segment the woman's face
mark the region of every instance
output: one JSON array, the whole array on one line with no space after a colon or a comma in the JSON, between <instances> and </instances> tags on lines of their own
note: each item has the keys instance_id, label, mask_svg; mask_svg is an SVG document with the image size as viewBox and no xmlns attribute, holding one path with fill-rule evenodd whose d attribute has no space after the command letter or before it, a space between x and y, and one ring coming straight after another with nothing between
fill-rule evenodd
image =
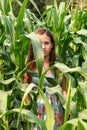
<instances>
[{"instance_id":1,"label":"woman's face","mask_svg":"<svg viewBox=\"0 0 87 130\"><path fill-rule=\"evenodd\" d=\"M44 53L44 57L49 57L50 53L52 49L53 45L51 42L50 37L45 34L41 35L39 35L42 43L42 48Z\"/></svg>"}]
</instances>

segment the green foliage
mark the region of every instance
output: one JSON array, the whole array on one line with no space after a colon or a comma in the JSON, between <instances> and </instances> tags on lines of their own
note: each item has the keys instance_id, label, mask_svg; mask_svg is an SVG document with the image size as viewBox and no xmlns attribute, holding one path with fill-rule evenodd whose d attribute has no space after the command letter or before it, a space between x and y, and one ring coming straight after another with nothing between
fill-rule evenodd
<instances>
[{"instance_id":1,"label":"green foliage","mask_svg":"<svg viewBox=\"0 0 87 130\"><path fill-rule=\"evenodd\" d=\"M42 130L48 130L53 128L54 122L53 111L48 101L44 95L44 91L43 86L44 78L48 70L57 67L59 71L58 72L58 80L50 79L46 79L50 82L55 86L51 88L46 87L46 91L51 94L56 93L60 100L65 110L64 124L61 128L61 130L86 130L87 128L87 69L87 10L80 10L77 8L70 10L69 11L70 1L66 3L62 1L58 7L55 0L53 5L48 6L45 11L41 14L35 2L31 0L31 2L36 9L39 14L40 14L40 18L37 18L34 13L31 12L30 9L25 9L28 1L24 0L22 4L19 0L18 2L20 9L19 13L17 17L14 16L12 5L14 1L7 0L0 1L0 130L25 129L30 130L30 123L38 124ZM31 32L35 31L38 27L48 27L53 33L55 38L56 44L56 52L58 60L55 64L42 74L43 58L43 54L40 40L37 35ZM33 92L32 89L37 86L34 84L23 84L23 76L27 69L27 65L25 64L30 42L32 42L36 63L37 63L39 80L38 91ZM36 111L36 107L35 107L38 94L43 97L46 104L47 120L45 121L39 118L35 115ZM68 95L66 99L59 88L62 75L65 75L67 82L67 89ZM28 93L30 94L30 101L27 105L25 100ZM35 46L37 41L38 46L39 47ZM33 110L31 113L31 109Z\"/></svg>"}]
</instances>

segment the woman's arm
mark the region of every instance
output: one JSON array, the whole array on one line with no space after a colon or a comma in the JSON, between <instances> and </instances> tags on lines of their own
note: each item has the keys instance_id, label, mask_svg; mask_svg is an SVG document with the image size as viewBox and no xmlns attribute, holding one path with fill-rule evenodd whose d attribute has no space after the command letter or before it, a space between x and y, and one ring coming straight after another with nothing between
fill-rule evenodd
<instances>
[{"instance_id":1,"label":"woman's arm","mask_svg":"<svg viewBox=\"0 0 87 130\"><path fill-rule=\"evenodd\" d=\"M61 86L62 86L63 94L66 98L67 97L67 93L66 84L66 80L65 76L63 76Z\"/></svg>"},{"instance_id":2,"label":"woman's arm","mask_svg":"<svg viewBox=\"0 0 87 130\"><path fill-rule=\"evenodd\" d=\"M26 84L30 83L29 82L29 77L27 73L25 73L23 77L23 82ZM26 98L26 103L29 103L30 99L29 93Z\"/></svg>"},{"instance_id":3,"label":"woman's arm","mask_svg":"<svg viewBox=\"0 0 87 130\"><path fill-rule=\"evenodd\" d=\"M32 81L32 77L27 73L25 73L23 77L23 82L27 84L31 83Z\"/></svg>"},{"instance_id":4,"label":"woman's arm","mask_svg":"<svg viewBox=\"0 0 87 130\"><path fill-rule=\"evenodd\" d=\"M23 77L23 81L24 83L28 83L29 79L29 77L27 73L25 73Z\"/></svg>"}]
</instances>

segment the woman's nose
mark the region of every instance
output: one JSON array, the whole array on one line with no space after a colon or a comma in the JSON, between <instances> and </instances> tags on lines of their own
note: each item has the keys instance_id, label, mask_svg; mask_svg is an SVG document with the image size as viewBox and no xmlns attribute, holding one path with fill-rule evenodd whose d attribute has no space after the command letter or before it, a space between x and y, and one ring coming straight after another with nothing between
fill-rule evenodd
<instances>
[{"instance_id":1,"label":"woman's nose","mask_svg":"<svg viewBox=\"0 0 87 130\"><path fill-rule=\"evenodd\" d=\"M43 43L42 45L42 49L46 48L45 47Z\"/></svg>"}]
</instances>

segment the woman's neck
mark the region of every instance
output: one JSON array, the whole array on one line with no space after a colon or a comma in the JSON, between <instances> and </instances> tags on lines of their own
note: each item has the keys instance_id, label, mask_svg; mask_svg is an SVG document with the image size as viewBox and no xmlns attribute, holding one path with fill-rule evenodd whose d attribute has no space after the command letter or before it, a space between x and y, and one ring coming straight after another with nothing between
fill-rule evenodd
<instances>
[{"instance_id":1,"label":"woman's neck","mask_svg":"<svg viewBox=\"0 0 87 130\"><path fill-rule=\"evenodd\" d=\"M44 57L44 62L43 67L48 68L49 68L50 64L49 59L49 57Z\"/></svg>"},{"instance_id":2,"label":"woman's neck","mask_svg":"<svg viewBox=\"0 0 87 130\"><path fill-rule=\"evenodd\" d=\"M44 63L49 63L49 56L44 56Z\"/></svg>"},{"instance_id":3,"label":"woman's neck","mask_svg":"<svg viewBox=\"0 0 87 130\"><path fill-rule=\"evenodd\" d=\"M49 57L44 57L44 61L43 66L42 73L47 70L50 66L50 64ZM52 72L53 71L49 70L47 71L47 75L51 74ZM37 72L38 72L37 68L36 67L34 71Z\"/></svg>"}]
</instances>

